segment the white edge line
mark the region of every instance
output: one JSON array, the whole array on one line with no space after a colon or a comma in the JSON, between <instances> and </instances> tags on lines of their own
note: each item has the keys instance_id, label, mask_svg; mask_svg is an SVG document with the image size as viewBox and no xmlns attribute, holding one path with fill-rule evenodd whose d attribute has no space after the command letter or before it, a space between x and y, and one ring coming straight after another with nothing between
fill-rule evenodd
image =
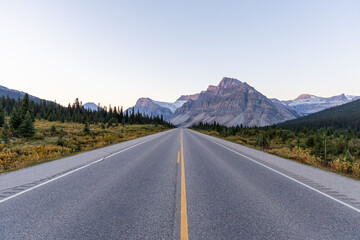
<instances>
[{"instance_id":1,"label":"white edge line","mask_svg":"<svg viewBox=\"0 0 360 240\"><path fill-rule=\"evenodd\" d=\"M92 165L102 161L106 159L114 156L128 150L140 145L149 141L157 138L161 136L163 136L163 134L160 135L155 137L154 137L139 143L132 146L119 151L112 154L104 157L88 164L75 169L62 175L58 176L47 181L39 184L23 191L10 196L1 200L0 199L0 203L2 203L18 196L47 184L64 177L68 175L78 171L82 169L86 168Z\"/></svg>"},{"instance_id":2,"label":"white edge line","mask_svg":"<svg viewBox=\"0 0 360 240\"><path fill-rule=\"evenodd\" d=\"M360 209L359 209L348 204L323 192L316 189L293 178L272 168L255 160L236 151L223 145L223 144L218 143L215 141L209 138L207 138L210 141L220 146L247 159L270 170L283 176L291 180L308 188L316 192L333 200L359 213L360 213ZM203 137L206 138L204 135ZM203 136L200 134L199 134L199 135Z\"/></svg>"}]
</instances>

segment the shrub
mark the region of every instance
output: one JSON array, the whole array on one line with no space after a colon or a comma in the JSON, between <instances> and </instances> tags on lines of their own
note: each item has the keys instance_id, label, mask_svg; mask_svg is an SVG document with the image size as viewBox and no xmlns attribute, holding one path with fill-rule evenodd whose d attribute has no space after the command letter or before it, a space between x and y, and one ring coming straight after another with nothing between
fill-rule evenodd
<instances>
[{"instance_id":1,"label":"shrub","mask_svg":"<svg viewBox=\"0 0 360 240\"><path fill-rule=\"evenodd\" d=\"M354 176L354 177L359 178L360 178L360 164L358 163L354 163L352 166L352 172Z\"/></svg>"},{"instance_id":2,"label":"shrub","mask_svg":"<svg viewBox=\"0 0 360 240\"><path fill-rule=\"evenodd\" d=\"M86 122L84 126L83 130L85 134L90 134L90 130L88 122Z\"/></svg>"},{"instance_id":3,"label":"shrub","mask_svg":"<svg viewBox=\"0 0 360 240\"><path fill-rule=\"evenodd\" d=\"M53 135L57 133L56 126L54 125L52 125L50 131L52 135L53 133Z\"/></svg>"},{"instance_id":4,"label":"shrub","mask_svg":"<svg viewBox=\"0 0 360 240\"><path fill-rule=\"evenodd\" d=\"M64 146L63 133L63 131L61 130L58 138L56 144L59 146Z\"/></svg>"}]
</instances>

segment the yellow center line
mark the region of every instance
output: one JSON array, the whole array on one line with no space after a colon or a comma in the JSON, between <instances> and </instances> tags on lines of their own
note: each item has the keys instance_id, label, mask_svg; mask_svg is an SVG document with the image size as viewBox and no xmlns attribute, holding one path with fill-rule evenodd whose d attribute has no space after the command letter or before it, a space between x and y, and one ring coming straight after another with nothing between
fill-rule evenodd
<instances>
[{"instance_id":1,"label":"yellow center line","mask_svg":"<svg viewBox=\"0 0 360 240\"><path fill-rule=\"evenodd\" d=\"M177 159L177 163L179 163L180 155L180 151L178 151Z\"/></svg>"},{"instance_id":2,"label":"yellow center line","mask_svg":"<svg viewBox=\"0 0 360 240\"><path fill-rule=\"evenodd\" d=\"M182 129L181 132L181 217L180 236L181 240L188 240L188 231L187 212L186 194L185 175L184 163L183 144L183 140Z\"/></svg>"}]
</instances>

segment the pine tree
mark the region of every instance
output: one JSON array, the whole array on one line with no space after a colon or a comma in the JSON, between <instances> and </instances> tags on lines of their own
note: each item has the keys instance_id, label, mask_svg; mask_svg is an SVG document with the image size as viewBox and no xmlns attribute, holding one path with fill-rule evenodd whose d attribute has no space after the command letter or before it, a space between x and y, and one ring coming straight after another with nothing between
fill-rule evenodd
<instances>
[{"instance_id":1,"label":"pine tree","mask_svg":"<svg viewBox=\"0 0 360 240\"><path fill-rule=\"evenodd\" d=\"M85 134L89 134L90 132L90 130L88 122L86 122L84 126L84 129L83 130Z\"/></svg>"},{"instance_id":2,"label":"pine tree","mask_svg":"<svg viewBox=\"0 0 360 240\"><path fill-rule=\"evenodd\" d=\"M21 115L22 119L25 119L25 117L28 111L30 111L30 104L29 95L26 93L22 101L21 111Z\"/></svg>"},{"instance_id":3,"label":"pine tree","mask_svg":"<svg viewBox=\"0 0 360 240\"><path fill-rule=\"evenodd\" d=\"M10 117L10 125L13 130L15 130L15 131L19 129L19 128L22 123L21 113L20 113L19 109L13 108L13 110Z\"/></svg>"},{"instance_id":4,"label":"pine tree","mask_svg":"<svg viewBox=\"0 0 360 240\"><path fill-rule=\"evenodd\" d=\"M347 149L345 152L344 156L344 160L349 162L353 162L353 159L351 154L349 150Z\"/></svg>"},{"instance_id":5,"label":"pine tree","mask_svg":"<svg viewBox=\"0 0 360 240\"><path fill-rule=\"evenodd\" d=\"M5 121L5 114L4 110L2 106L2 104L0 104L0 127L2 127Z\"/></svg>"},{"instance_id":6,"label":"pine tree","mask_svg":"<svg viewBox=\"0 0 360 240\"><path fill-rule=\"evenodd\" d=\"M6 121L5 121L3 125L3 130L1 136L1 137L4 142L5 143L9 143L9 127Z\"/></svg>"},{"instance_id":7,"label":"pine tree","mask_svg":"<svg viewBox=\"0 0 360 240\"><path fill-rule=\"evenodd\" d=\"M63 134L63 130L61 128L59 136L56 143L57 143L58 146L64 146Z\"/></svg>"},{"instance_id":8,"label":"pine tree","mask_svg":"<svg viewBox=\"0 0 360 240\"><path fill-rule=\"evenodd\" d=\"M50 129L51 134L53 135L57 133L56 126L54 125L52 125Z\"/></svg>"},{"instance_id":9,"label":"pine tree","mask_svg":"<svg viewBox=\"0 0 360 240\"><path fill-rule=\"evenodd\" d=\"M36 132L34 127L33 124L30 112L28 111L26 114L24 119L22 123L19 128L19 135L26 138L32 137L35 133Z\"/></svg>"}]
</instances>

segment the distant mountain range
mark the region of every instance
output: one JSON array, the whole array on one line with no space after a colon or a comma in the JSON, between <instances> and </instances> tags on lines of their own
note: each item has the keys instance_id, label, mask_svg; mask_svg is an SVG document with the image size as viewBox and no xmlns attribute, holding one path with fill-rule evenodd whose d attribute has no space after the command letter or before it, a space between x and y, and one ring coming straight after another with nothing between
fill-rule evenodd
<instances>
[{"instance_id":1,"label":"distant mountain range","mask_svg":"<svg viewBox=\"0 0 360 240\"><path fill-rule=\"evenodd\" d=\"M9 96L10 98L17 99L19 98L22 99L26 93L24 92L12 89L10 89L6 87L0 85L0 97L4 96L5 97ZM29 93L29 98L35 102L39 102L44 99L41 99L40 98L30 95Z\"/></svg>"},{"instance_id":2,"label":"distant mountain range","mask_svg":"<svg viewBox=\"0 0 360 240\"><path fill-rule=\"evenodd\" d=\"M280 127L287 128L291 128L304 127L316 129L323 128L332 127L336 129L348 129L348 128L360 130L360 99L338 106L326 109L322 111L315 113L296 119L284 122L279 124Z\"/></svg>"},{"instance_id":3,"label":"distant mountain range","mask_svg":"<svg viewBox=\"0 0 360 240\"><path fill-rule=\"evenodd\" d=\"M9 96L10 98L17 99L19 98L22 99L26 93L24 92L8 88L0 85L0 97L5 97ZM98 110L98 106L94 103L90 102L83 105L84 108L88 110L95 111L96 111ZM40 98L29 94L29 98L35 102L38 103L43 100L45 100ZM52 102L48 100L46 100L44 101L50 102Z\"/></svg>"},{"instance_id":4,"label":"distant mountain range","mask_svg":"<svg viewBox=\"0 0 360 240\"><path fill-rule=\"evenodd\" d=\"M342 94L340 95L327 98L323 97L320 97L308 94L302 94L297 98L293 100L281 101L277 99L270 99L274 102L283 104L293 110L297 112L301 115L306 115L321 111L325 109L344 104L348 103L355 100L360 99L360 96L354 96Z\"/></svg>"},{"instance_id":5,"label":"distant mountain range","mask_svg":"<svg viewBox=\"0 0 360 240\"><path fill-rule=\"evenodd\" d=\"M134 107L136 111L149 115L163 115L165 119L178 126L189 126L201 122L217 122L223 125L230 126L243 124L245 126L261 126L270 125L297 118L321 111L325 109L351 102L360 98L359 96L351 96L343 94L327 98L314 96L309 94L303 94L293 100L287 100L283 101L276 99L269 99L246 83L233 78L224 77L221 81L218 86L210 85L207 90L197 94L180 96L174 103L160 102L147 98L143 98L139 99Z\"/></svg>"}]
</instances>

